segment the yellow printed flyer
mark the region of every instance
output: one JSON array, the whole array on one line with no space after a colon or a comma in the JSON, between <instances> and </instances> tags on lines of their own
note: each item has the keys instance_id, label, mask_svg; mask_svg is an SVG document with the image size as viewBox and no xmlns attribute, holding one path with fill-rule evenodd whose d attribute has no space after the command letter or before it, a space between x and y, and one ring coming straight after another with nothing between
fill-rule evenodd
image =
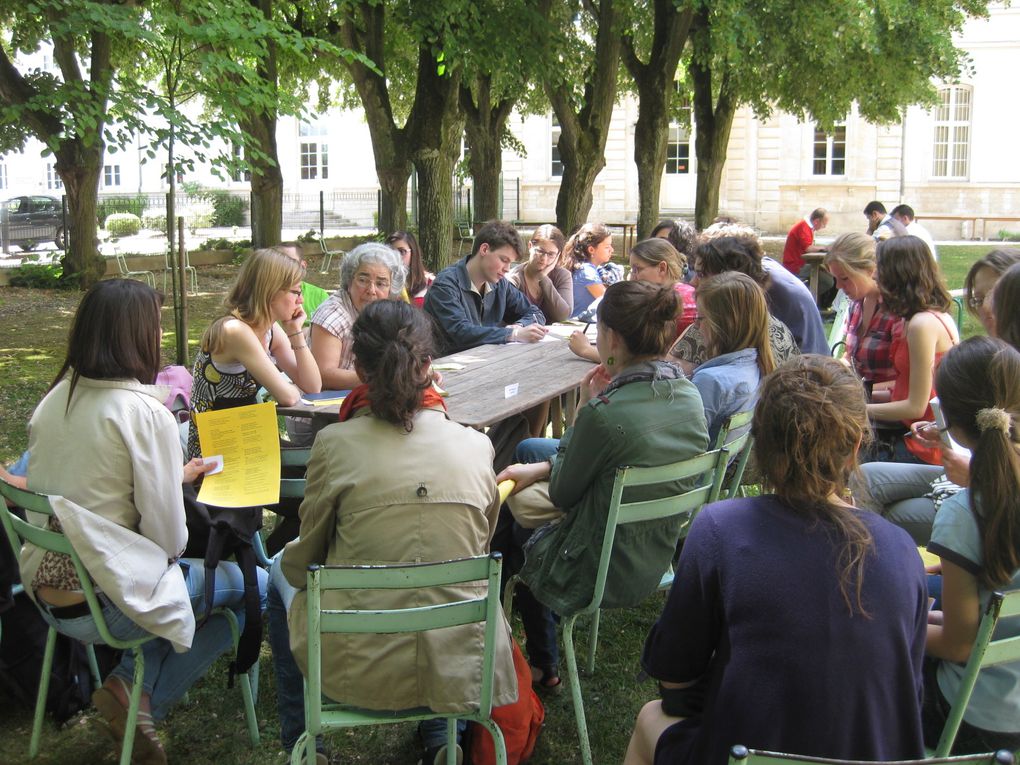
<instances>
[{"instance_id":1,"label":"yellow printed flyer","mask_svg":"<svg viewBox=\"0 0 1020 765\"><path fill-rule=\"evenodd\" d=\"M223 467L220 472L205 476L198 495L199 501L218 507L247 507L279 503L280 473L280 450L276 408L272 402L194 414L203 456L221 455Z\"/></svg>"}]
</instances>

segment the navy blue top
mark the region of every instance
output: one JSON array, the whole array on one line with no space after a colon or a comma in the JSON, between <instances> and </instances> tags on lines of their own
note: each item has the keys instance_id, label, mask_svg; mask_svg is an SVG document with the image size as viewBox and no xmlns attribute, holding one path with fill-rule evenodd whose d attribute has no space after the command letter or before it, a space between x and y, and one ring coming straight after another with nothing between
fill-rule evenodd
<instances>
[{"instance_id":1,"label":"navy blue top","mask_svg":"<svg viewBox=\"0 0 1020 765\"><path fill-rule=\"evenodd\" d=\"M779 262L765 256L762 260L762 267L771 278L766 290L770 313L785 324L791 331L802 353L815 353L827 356L831 355L820 313L808 289L800 279L788 271Z\"/></svg>"},{"instance_id":2,"label":"navy blue top","mask_svg":"<svg viewBox=\"0 0 1020 765\"><path fill-rule=\"evenodd\" d=\"M484 297L474 291L466 266L467 257L440 271L426 294L423 308L435 319L440 356L487 344L499 344L508 342L512 331L506 325L515 324L523 326L535 323L545 324L545 318L541 311L505 278L493 284L488 283Z\"/></svg>"},{"instance_id":3,"label":"navy blue top","mask_svg":"<svg viewBox=\"0 0 1020 765\"><path fill-rule=\"evenodd\" d=\"M641 663L653 678L684 683L708 674L703 714L675 723L659 737L655 765L726 765L728 749L735 744L802 755L865 760L915 759L924 755L921 725L922 665L928 606L923 566L910 535L873 512L857 512L873 535L874 546L865 563L862 598L869 617L850 613L838 588L838 549L827 527L791 509L772 495L719 502L705 508L695 519L684 544L673 586L662 614L647 638Z\"/></svg>"}]
</instances>

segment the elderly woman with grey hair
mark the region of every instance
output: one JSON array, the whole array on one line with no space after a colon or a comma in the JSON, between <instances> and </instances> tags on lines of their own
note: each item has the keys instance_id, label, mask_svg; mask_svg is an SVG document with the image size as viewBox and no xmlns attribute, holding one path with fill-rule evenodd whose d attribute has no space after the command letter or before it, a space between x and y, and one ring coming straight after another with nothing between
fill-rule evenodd
<instances>
[{"instance_id":1,"label":"elderly woman with grey hair","mask_svg":"<svg viewBox=\"0 0 1020 765\"><path fill-rule=\"evenodd\" d=\"M340 286L333 295L317 308L311 319L310 347L321 373L323 389L334 390L352 389L361 383L354 368L352 328L357 316L366 305L380 299L391 299L400 295L403 290L406 274L400 255L388 246L377 242L367 242L356 247L344 257L340 269Z\"/></svg>"}]
</instances>

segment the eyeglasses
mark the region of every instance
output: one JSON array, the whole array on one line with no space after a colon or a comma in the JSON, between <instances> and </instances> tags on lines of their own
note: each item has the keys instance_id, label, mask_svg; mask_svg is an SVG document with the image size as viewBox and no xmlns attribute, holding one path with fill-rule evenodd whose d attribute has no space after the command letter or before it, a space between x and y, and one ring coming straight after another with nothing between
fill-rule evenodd
<instances>
[{"instance_id":1,"label":"eyeglasses","mask_svg":"<svg viewBox=\"0 0 1020 765\"><path fill-rule=\"evenodd\" d=\"M390 289L391 283L388 279L375 279L364 274L359 274L354 277L354 283L364 290L373 287L378 291L387 293Z\"/></svg>"},{"instance_id":2,"label":"eyeglasses","mask_svg":"<svg viewBox=\"0 0 1020 765\"><path fill-rule=\"evenodd\" d=\"M545 257L550 258L554 258L559 256L559 251L551 251L545 250L541 248L536 245L532 245L531 248L532 252Z\"/></svg>"},{"instance_id":3,"label":"eyeglasses","mask_svg":"<svg viewBox=\"0 0 1020 765\"><path fill-rule=\"evenodd\" d=\"M988 299L988 295L980 295L974 294L969 297L967 301L968 305L972 310L976 310L982 307Z\"/></svg>"}]
</instances>

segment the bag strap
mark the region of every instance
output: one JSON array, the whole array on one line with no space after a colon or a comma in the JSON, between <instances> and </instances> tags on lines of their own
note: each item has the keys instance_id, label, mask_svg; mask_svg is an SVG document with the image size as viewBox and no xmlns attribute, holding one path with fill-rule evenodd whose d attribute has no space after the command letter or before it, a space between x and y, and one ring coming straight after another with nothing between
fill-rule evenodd
<instances>
[{"instance_id":1,"label":"bag strap","mask_svg":"<svg viewBox=\"0 0 1020 765\"><path fill-rule=\"evenodd\" d=\"M235 674L244 674L258 661L262 640L262 625L260 595L258 583L256 556L250 542L242 544L235 554L243 575L244 589L245 624L239 640L236 657L229 667L228 688L233 686Z\"/></svg>"}]
</instances>

